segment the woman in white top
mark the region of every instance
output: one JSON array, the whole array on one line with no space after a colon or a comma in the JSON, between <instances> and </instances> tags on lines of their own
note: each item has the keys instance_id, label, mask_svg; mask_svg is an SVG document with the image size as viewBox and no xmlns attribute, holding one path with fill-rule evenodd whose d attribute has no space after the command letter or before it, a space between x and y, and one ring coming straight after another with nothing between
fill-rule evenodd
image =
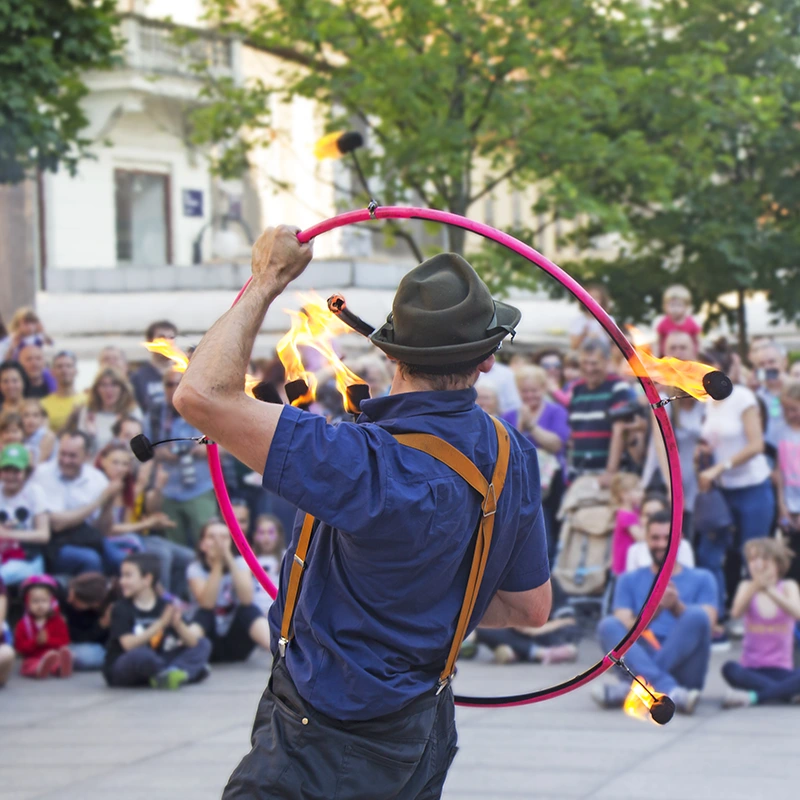
<instances>
[{"instance_id":1,"label":"woman in white top","mask_svg":"<svg viewBox=\"0 0 800 800\"><path fill-rule=\"evenodd\" d=\"M775 516L776 502L769 464L764 454L764 442L762 416L756 396L745 386L734 384L732 395L721 401L709 401L706 405L706 416L701 430L702 439L698 449L699 454L713 456L713 465L698 472L698 484L700 491L707 491L715 484L720 487L732 514L740 547L751 539L764 538L770 535ZM697 543L698 564L714 569L712 565L724 559L729 542L717 536L712 540L702 540ZM730 354L720 350L712 350L699 356L702 362L727 372L730 367Z\"/></svg>"},{"instance_id":2,"label":"woman in white top","mask_svg":"<svg viewBox=\"0 0 800 800\"><path fill-rule=\"evenodd\" d=\"M126 376L114 369L106 367L99 372L89 392L89 399L86 405L76 410L67 425L68 429L76 429L92 437L94 453L100 452L113 438L113 427L118 420L127 416L132 416L138 419L142 418L141 412L136 402L132 387Z\"/></svg>"}]
</instances>

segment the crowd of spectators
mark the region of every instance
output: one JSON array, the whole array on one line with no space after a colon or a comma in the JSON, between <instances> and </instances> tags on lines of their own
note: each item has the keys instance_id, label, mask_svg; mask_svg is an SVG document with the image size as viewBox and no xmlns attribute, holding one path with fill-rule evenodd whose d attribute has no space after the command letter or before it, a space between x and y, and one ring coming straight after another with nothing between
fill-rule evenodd
<instances>
[{"instance_id":1,"label":"crowd of spectators","mask_svg":"<svg viewBox=\"0 0 800 800\"><path fill-rule=\"evenodd\" d=\"M198 438L202 433L183 420L171 402L182 375L157 353L131 366L120 349L106 346L98 355L96 377L85 392L76 387L76 357L55 345L32 309L21 309L0 333L0 620L7 630L0 642L0 685L11 675L15 646L24 676L65 678L74 670L101 670L110 686L150 685L171 688L206 678L209 662L245 660L256 648L269 649L269 630L265 617L271 601L232 548L229 531L219 517L204 446L189 440L157 448L155 460L142 464L133 459L128 441L143 431L151 440ZM704 342L685 287L672 287L664 296L664 316L654 330L655 355L702 362L729 374L735 386L729 399L706 403L685 396L665 406L677 438L685 504L678 560L656 618L626 657L630 666L658 691L671 694L680 712L692 713L705 683L712 648L728 648L731 637L744 637L742 660L724 664L725 708L800 699L800 673L794 670L795 621L800 619L799 567L791 547L800 540L800 366L791 367L785 348L770 338L756 338L743 359L723 342ZM517 350L477 381L477 403L519 429L537 447L542 501L556 594L551 618L543 628L476 632L462 647L462 659L486 647L498 663L576 661L586 628L585 608L594 608L593 631L604 653L612 649L634 622L665 555L671 527L669 480L664 446L642 388L597 322L582 311L569 327L570 349ZM261 477L223 453L223 470L237 517L267 573L275 580L296 509L261 488ZM374 354L351 366L367 380L373 398L390 391L393 364ZM334 421L347 417L338 394L322 381L312 410ZM594 698L605 707L621 706L631 682L625 680L595 686ZM275 359L250 365L286 401L281 364ZM574 508L589 509L604 543L599 550L572 516ZM164 319L149 325L145 338L175 340L178 328ZM610 311L610 299L602 286L593 286L590 293ZM659 386L664 398L682 394L678 387Z\"/></svg>"}]
</instances>

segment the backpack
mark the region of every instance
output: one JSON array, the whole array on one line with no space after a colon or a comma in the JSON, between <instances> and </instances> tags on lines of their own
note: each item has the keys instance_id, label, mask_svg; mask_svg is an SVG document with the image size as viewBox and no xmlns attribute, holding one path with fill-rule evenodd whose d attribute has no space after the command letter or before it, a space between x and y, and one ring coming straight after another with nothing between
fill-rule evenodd
<instances>
[{"instance_id":1,"label":"backpack","mask_svg":"<svg viewBox=\"0 0 800 800\"><path fill-rule=\"evenodd\" d=\"M601 488L595 476L587 475L576 479L567 490L558 515L562 522L557 555L553 575L568 595L602 595L607 582L611 560L611 544L615 521L615 513L611 506L609 492Z\"/></svg>"}]
</instances>

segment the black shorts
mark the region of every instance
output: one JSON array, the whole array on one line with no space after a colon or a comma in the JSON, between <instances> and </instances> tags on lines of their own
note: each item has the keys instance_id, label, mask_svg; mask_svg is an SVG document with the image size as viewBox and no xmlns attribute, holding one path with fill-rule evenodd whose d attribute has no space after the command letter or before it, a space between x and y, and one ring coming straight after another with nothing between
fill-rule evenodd
<instances>
[{"instance_id":1,"label":"black shorts","mask_svg":"<svg viewBox=\"0 0 800 800\"><path fill-rule=\"evenodd\" d=\"M214 663L237 662L247 660L255 646L255 642L250 638L249 631L253 622L264 615L255 604L237 606L229 631L223 636L219 636L216 629L216 620L214 611L206 609L199 609L195 614L192 621L199 624L212 645L210 661Z\"/></svg>"},{"instance_id":2,"label":"black shorts","mask_svg":"<svg viewBox=\"0 0 800 800\"><path fill-rule=\"evenodd\" d=\"M440 797L448 770L458 749L452 690L448 687L437 696L432 690L399 711L368 721L340 722L318 712L300 697L287 670L284 659L276 657L271 678L259 704L251 739L252 749L235 770L223 794L223 800L260 800L313 798L323 800L430 800Z\"/></svg>"}]
</instances>

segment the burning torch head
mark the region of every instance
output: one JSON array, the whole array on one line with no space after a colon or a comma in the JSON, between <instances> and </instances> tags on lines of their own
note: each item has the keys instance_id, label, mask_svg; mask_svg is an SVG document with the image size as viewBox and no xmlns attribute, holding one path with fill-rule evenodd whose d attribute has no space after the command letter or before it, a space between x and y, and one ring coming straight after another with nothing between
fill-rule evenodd
<instances>
[{"instance_id":1,"label":"burning torch head","mask_svg":"<svg viewBox=\"0 0 800 800\"><path fill-rule=\"evenodd\" d=\"M148 438L143 434L139 434L130 440L131 449L137 459L143 463L152 459L154 455L154 449L152 444Z\"/></svg>"},{"instance_id":2,"label":"burning torch head","mask_svg":"<svg viewBox=\"0 0 800 800\"><path fill-rule=\"evenodd\" d=\"M650 708L650 714L652 719L659 725L665 725L672 719L675 711L675 705L672 699L667 695L662 695L653 702Z\"/></svg>"}]
</instances>

